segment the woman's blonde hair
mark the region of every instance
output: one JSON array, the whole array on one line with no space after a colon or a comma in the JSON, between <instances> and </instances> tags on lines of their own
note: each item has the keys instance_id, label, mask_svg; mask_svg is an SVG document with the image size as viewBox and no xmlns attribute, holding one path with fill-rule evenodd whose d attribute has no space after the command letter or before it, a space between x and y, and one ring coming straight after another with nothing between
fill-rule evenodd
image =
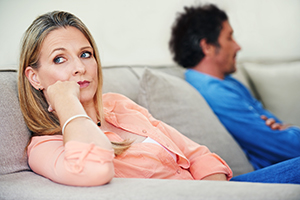
<instances>
[{"instance_id":1,"label":"woman's blonde hair","mask_svg":"<svg viewBox=\"0 0 300 200\"><path fill-rule=\"evenodd\" d=\"M25 69L29 66L37 70L40 66L39 61L40 50L43 42L49 33L54 30L71 26L76 28L82 32L91 45L94 51L94 56L98 66L98 85L94 100L98 115L97 117L99 121L103 121L104 117L102 101L102 88L103 82L101 64L98 50L95 42L87 27L85 25L79 18L70 13L62 11L53 11L40 16L36 19L33 22L28 28L25 33L21 44L21 48L19 64L18 85L18 92L21 110L23 114L25 121L33 136L50 135L61 135L61 127L57 116L52 113L48 112L48 104L42 91L36 90L30 83L25 74ZM118 155L130 146L130 142L126 142L120 143L113 143L116 155Z\"/></svg>"}]
</instances>

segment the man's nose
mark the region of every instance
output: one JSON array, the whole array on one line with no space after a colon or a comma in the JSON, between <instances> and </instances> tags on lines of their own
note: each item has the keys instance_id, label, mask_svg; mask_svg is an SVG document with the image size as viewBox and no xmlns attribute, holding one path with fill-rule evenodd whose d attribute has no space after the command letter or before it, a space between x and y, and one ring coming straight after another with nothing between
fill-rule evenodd
<instances>
[{"instance_id":1,"label":"man's nose","mask_svg":"<svg viewBox=\"0 0 300 200\"><path fill-rule=\"evenodd\" d=\"M241 46L236 42L236 40L233 41L235 42L237 51L241 50Z\"/></svg>"}]
</instances>

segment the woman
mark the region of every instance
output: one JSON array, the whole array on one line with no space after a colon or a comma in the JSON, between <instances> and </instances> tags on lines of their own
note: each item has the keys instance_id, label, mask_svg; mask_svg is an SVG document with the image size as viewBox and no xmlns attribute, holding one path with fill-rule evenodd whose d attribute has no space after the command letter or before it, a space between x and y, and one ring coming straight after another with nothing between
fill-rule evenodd
<instances>
[{"instance_id":1,"label":"woman","mask_svg":"<svg viewBox=\"0 0 300 200\"><path fill-rule=\"evenodd\" d=\"M32 137L28 149L28 161L32 170L56 182L68 185L83 186L93 186L108 183L113 177L144 178L220 180L229 180L232 176L232 172L226 163L218 156L212 153L204 146L200 146L187 138L171 127L153 118L146 110L122 95L109 93L102 96L102 75L100 61L97 48L94 40L85 25L75 16L66 12L53 11L37 18L26 31L22 44L19 73L19 96L21 109L28 127L32 132Z\"/></svg>"}]
</instances>

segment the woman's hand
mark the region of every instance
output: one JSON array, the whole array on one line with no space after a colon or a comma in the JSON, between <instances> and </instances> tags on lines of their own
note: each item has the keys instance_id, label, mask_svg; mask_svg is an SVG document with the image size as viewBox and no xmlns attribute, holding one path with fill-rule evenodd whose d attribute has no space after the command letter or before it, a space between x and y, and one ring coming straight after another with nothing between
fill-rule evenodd
<instances>
[{"instance_id":1,"label":"woman's hand","mask_svg":"<svg viewBox=\"0 0 300 200\"><path fill-rule=\"evenodd\" d=\"M66 122L67 120L74 116L79 115L88 115L80 101L80 86L74 81L58 81L46 88L45 93L49 105L49 110L55 111L62 127ZM65 128L64 137L64 145L69 141L76 141L86 143L93 143L98 146L105 149L111 150L112 146L109 140L103 132L99 128L94 121L83 117L73 119ZM94 109L94 118L96 118L96 112ZM93 115L89 116L93 119Z\"/></svg>"},{"instance_id":2,"label":"woman's hand","mask_svg":"<svg viewBox=\"0 0 300 200\"><path fill-rule=\"evenodd\" d=\"M67 103L69 97L70 98L74 97L78 99L79 99L80 93L80 86L74 81L58 81L52 85L49 86L46 90L45 95L49 105L48 111L50 112L55 111L56 107L57 104L62 103Z\"/></svg>"}]
</instances>

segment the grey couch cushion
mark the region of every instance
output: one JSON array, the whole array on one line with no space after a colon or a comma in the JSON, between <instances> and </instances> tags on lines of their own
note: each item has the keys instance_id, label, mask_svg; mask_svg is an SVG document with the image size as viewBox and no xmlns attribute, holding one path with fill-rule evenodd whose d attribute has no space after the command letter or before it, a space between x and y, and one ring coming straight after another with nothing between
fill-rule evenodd
<instances>
[{"instance_id":1,"label":"grey couch cushion","mask_svg":"<svg viewBox=\"0 0 300 200\"><path fill-rule=\"evenodd\" d=\"M233 170L234 176L253 171L253 168L240 147L219 121L204 99L195 89L182 79L160 72L146 69L140 81L140 87L138 99L139 104L147 108L154 117L172 126L194 141L200 144L205 145L213 152L214 152L223 158Z\"/></svg>"},{"instance_id":2,"label":"grey couch cushion","mask_svg":"<svg viewBox=\"0 0 300 200\"><path fill-rule=\"evenodd\" d=\"M96 200L148 200L155 200L159 199L166 200L198 200L202 199L207 200L217 200L221 199L240 200L240 199L247 200L259 199L268 200L284 200L299 199L300 189L300 185L284 184L271 184L249 183L236 182L216 181L203 181L181 180L151 179L137 179L115 178L108 184L102 186L92 187L75 187L58 184L35 174L31 172L23 172L0 176L0 199L11 200Z\"/></svg>"},{"instance_id":3,"label":"grey couch cushion","mask_svg":"<svg viewBox=\"0 0 300 200\"><path fill-rule=\"evenodd\" d=\"M19 106L17 95L17 73L12 71L0 71L0 78L1 82L0 87L1 94L0 103L0 117L1 121L0 130L0 175L16 172L16 171L29 170L27 163L27 157L25 151L26 146L28 142L30 134L23 119Z\"/></svg>"},{"instance_id":4,"label":"grey couch cushion","mask_svg":"<svg viewBox=\"0 0 300 200\"><path fill-rule=\"evenodd\" d=\"M279 118L287 123L289 123L300 126L300 117L299 119L300 103L299 105L300 97L299 87L300 83L300 61L295 62L273 63L264 64L252 63L244 63L244 67L249 77L253 84L254 88L253 88L258 94L265 107L273 113Z\"/></svg>"},{"instance_id":5,"label":"grey couch cushion","mask_svg":"<svg viewBox=\"0 0 300 200\"><path fill-rule=\"evenodd\" d=\"M104 67L102 68L103 74L103 93L112 92L118 93L122 94L135 101L137 100L138 90L137 91L138 85L138 77L132 71L131 67L127 66L110 66L108 67Z\"/></svg>"}]
</instances>

